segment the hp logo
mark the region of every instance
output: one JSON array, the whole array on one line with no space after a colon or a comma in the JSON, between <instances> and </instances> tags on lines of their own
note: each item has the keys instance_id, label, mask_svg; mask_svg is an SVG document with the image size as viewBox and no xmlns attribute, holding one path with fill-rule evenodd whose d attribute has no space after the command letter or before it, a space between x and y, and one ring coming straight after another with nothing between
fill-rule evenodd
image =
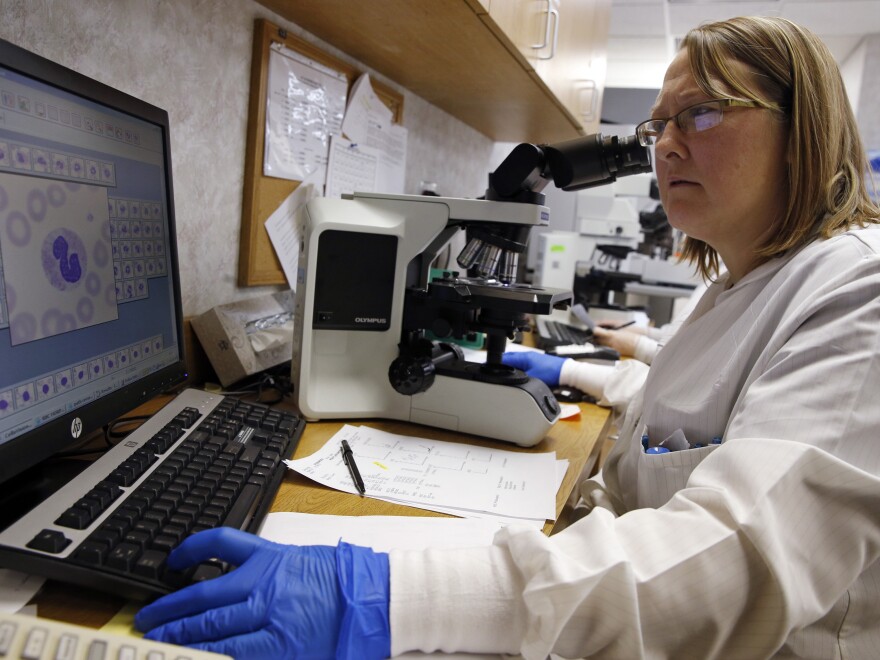
<instances>
[{"instance_id":1,"label":"hp logo","mask_svg":"<svg viewBox=\"0 0 880 660\"><path fill-rule=\"evenodd\" d=\"M70 430L72 438L78 438L81 434L83 430L83 424L81 419L77 417L72 420Z\"/></svg>"}]
</instances>

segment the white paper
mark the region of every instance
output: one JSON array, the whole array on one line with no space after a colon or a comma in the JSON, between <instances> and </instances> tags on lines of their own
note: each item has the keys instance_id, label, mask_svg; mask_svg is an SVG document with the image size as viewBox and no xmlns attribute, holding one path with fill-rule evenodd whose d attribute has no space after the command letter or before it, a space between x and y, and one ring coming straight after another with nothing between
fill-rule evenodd
<instances>
[{"instance_id":1,"label":"white paper","mask_svg":"<svg viewBox=\"0 0 880 660\"><path fill-rule=\"evenodd\" d=\"M298 223L298 209L317 195L315 188L312 184L302 184L292 193L287 198L266 221L265 227L289 285L294 291L297 280L298 261L302 236L302 228Z\"/></svg>"},{"instance_id":2,"label":"white paper","mask_svg":"<svg viewBox=\"0 0 880 660\"><path fill-rule=\"evenodd\" d=\"M393 550L419 550L431 548L491 546L495 533L504 526L491 520L405 516L344 516L281 512L268 514L259 530L259 536L278 543L298 545L336 545L340 540L353 544L369 547L378 552L387 552Z\"/></svg>"},{"instance_id":3,"label":"white paper","mask_svg":"<svg viewBox=\"0 0 880 660\"><path fill-rule=\"evenodd\" d=\"M0 569L0 612L13 613L18 611L31 600L45 582L44 578L8 569Z\"/></svg>"},{"instance_id":4,"label":"white paper","mask_svg":"<svg viewBox=\"0 0 880 660\"><path fill-rule=\"evenodd\" d=\"M374 92L368 74L363 74L356 82L352 89L342 126L342 130L345 137L360 148L368 147L377 157L373 187L368 189L359 188L360 191L399 194L404 193L407 133L404 127L393 123L393 113Z\"/></svg>"},{"instance_id":5,"label":"white paper","mask_svg":"<svg viewBox=\"0 0 880 660\"><path fill-rule=\"evenodd\" d=\"M272 44L270 53L266 116L266 130L264 150L264 175L300 181L311 181L322 187L326 172L330 135L340 134L347 94L347 79L341 72L335 71L278 44Z\"/></svg>"},{"instance_id":6,"label":"white paper","mask_svg":"<svg viewBox=\"0 0 880 660\"><path fill-rule=\"evenodd\" d=\"M356 143L365 143L373 127L385 128L392 124L393 116L391 109L387 107L375 93L368 74L362 74L353 85L342 124L342 133L350 140Z\"/></svg>"},{"instance_id":7,"label":"white paper","mask_svg":"<svg viewBox=\"0 0 880 660\"><path fill-rule=\"evenodd\" d=\"M394 124L380 130L372 130L364 144L378 151L379 155L379 162L376 180L376 192L392 194L404 194L406 155L407 131L403 126Z\"/></svg>"},{"instance_id":8,"label":"white paper","mask_svg":"<svg viewBox=\"0 0 880 660\"><path fill-rule=\"evenodd\" d=\"M357 493L342 458L339 443L345 438L351 447L369 497L386 499L416 507L448 507L460 510L463 516L472 511L517 518L554 519L557 484L556 452L526 453L397 435L362 426L345 425L318 451L306 458L286 461L287 466L321 484L346 492Z\"/></svg>"},{"instance_id":9,"label":"white paper","mask_svg":"<svg viewBox=\"0 0 880 660\"><path fill-rule=\"evenodd\" d=\"M537 529L542 529L546 522L545 518L526 518L514 516L504 516L482 511L455 508L451 507L433 506L423 504L418 507L428 510L464 518L490 520L502 525L508 525L515 524L528 526ZM570 464L567 459L558 459L557 464L557 473L556 492L560 487ZM390 498L380 498L386 501L411 506L411 503Z\"/></svg>"},{"instance_id":10,"label":"white paper","mask_svg":"<svg viewBox=\"0 0 880 660\"><path fill-rule=\"evenodd\" d=\"M326 187L326 197L332 198L356 192L376 192L377 171L380 159L378 154L374 149L356 144L340 136L333 136L331 140Z\"/></svg>"}]
</instances>

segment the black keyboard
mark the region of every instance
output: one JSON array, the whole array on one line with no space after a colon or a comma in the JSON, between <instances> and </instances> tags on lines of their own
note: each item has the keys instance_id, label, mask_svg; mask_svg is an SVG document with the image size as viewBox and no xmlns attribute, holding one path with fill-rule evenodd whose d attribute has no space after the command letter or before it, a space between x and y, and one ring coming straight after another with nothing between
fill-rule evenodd
<instances>
[{"instance_id":1,"label":"black keyboard","mask_svg":"<svg viewBox=\"0 0 880 660\"><path fill-rule=\"evenodd\" d=\"M537 317L536 322L537 329L536 338L536 343L539 348L545 349L558 346L577 345L588 343L592 338L592 332L588 329L584 329L553 320Z\"/></svg>"},{"instance_id":2,"label":"black keyboard","mask_svg":"<svg viewBox=\"0 0 880 660\"><path fill-rule=\"evenodd\" d=\"M185 572L174 572L164 566L168 553L189 534L223 525L255 532L268 510L287 469L283 460L291 457L306 423L296 415L263 405L188 389L41 504L0 533L0 565L137 599L149 598L224 573L225 565L209 561Z\"/></svg>"}]
</instances>

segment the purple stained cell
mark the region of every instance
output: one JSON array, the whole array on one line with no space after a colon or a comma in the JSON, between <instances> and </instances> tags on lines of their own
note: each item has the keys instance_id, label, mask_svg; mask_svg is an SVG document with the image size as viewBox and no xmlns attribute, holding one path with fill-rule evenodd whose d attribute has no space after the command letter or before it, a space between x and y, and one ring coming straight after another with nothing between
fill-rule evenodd
<instances>
[{"instance_id":1,"label":"purple stained cell","mask_svg":"<svg viewBox=\"0 0 880 660\"><path fill-rule=\"evenodd\" d=\"M96 296L100 293L101 284L100 277L93 271L86 276L85 283L86 289L88 293L92 296Z\"/></svg>"},{"instance_id":2,"label":"purple stained cell","mask_svg":"<svg viewBox=\"0 0 880 660\"><path fill-rule=\"evenodd\" d=\"M70 230L62 228L51 232L44 238L41 254L43 270L49 283L58 290L62 291L77 288L88 269L88 257L83 242L78 234Z\"/></svg>"},{"instance_id":3,"label":"purple stained cell","mask_svg":"<svg viewBox=\"0 0 880 660\"><path fill-rule=\"evenodd\" d=\"M48 384L45 384L45 382L42 386L42 390L43 394L48 394L50 389Z\"/></svg>"},{"instance_id":4,"label":"purple stained cell","mask_svg":"<svg viewBox=\"0 0 880 660\"><path fill-rule=\"evenodd\" d=\"M31 396L30 397L30 392L26 391L25 390L22 394L22 400L26 402L30 400Z\"/></svg>"},{"instance_id":5,"label":"purple stained cell","mask_svg":"<svg viewBox=\"0 0 880 660\"><path fill-rule=\"evenodd\" d=\"M36 338L37 330L37 324L36 317L32 314L27 312L23 312L11 318L10 327L11 341L12 345L16 345L30 341Z\"/></svg>"},{"instance_id":6,"label":"purple stained cell","mask_svg":"<svg viewBox=\"0 0 880 660\"><path fill-rule=\"evenodd\" d=\"M32 233L30 223L24 214L18 211L11 211L6 219L6 234L11 243L19 247L23 247L29 244L32 237Z\"/></svg>"},{"instance_id":7,"label":"purple stained cell","mask_svg":"<svg viewBox=\"0 0 880 660\"><path fill-rule=\"evenodd\" d=\"M137 349L133 349L132 354L135 359L136 359L139 357L139 353Z\"/></svg>"},{"instance_id":8,"label":"purple stained cell","mask_svg":"<svg viewBox=\"0 0 880 660\"><path fill-rule=\"evenodd\" d=\"M69 379L66 377L68 376L62 376L61 380L61 384L64 388L65 387L68 385Z\"/></svg>"},{"instance_id":9,"label":"purple stained cell","mask_svg":"<svg viewBox=\"0 0 880 660\"><path fill-rule=\"evenodd\" d=\"M124 363L127 361L127 357L123 354L120 358L120 360L123 364Z\"/></svg>"},{"instance_id":10,"label":"purple stained cell","mask_svg":"<svg viewBox=\"0 0 880 660\"><path fill-rule=\"evenodd\" d=\"M9 403L8 401L4 399L0 399L0 411L4 411L9 408Z\"/></svg>"},{"instance_id":11,"label":"purple stained cell","mask_svg":"<svg viewBox=\"0 0 880 660\"><path fill-rule=\"evenodd\" d=\"M91 298L83 297L78 302L76 308L77 317L82 324L88 324L92 319L95 311L94 304Z\"/></svg>"},{"instance_id":12,"label":"purple stained cell","mask_svg":"<svg viewBox=\"0 0 880 660\"><path fill-rule=\"evenodd\" d=\"M77 376L78 380L84 380L86 376L85 370L81 369L77 372Z\"/></svg>"},{"instance_id":13,"label":"purple stained cell","mask_svg":"<svg viewBox=\"0 0 880 660\"><path fill-rule=\"evenodd\" d=\"M100 371L100 367L99 365L95 365L93 369L93 370L97 375Z\"/></svg>"},{"instance_id":14,"label":"purple stained cell","mask_svg":"<svg viewBox=\"0 0 880 660\"><path fill-rule=\"evenodd\" d=\"M52 336L73 330L79 327L73 314L65 313L58 309L49 309L43 315L41 321L41 328L42 336Z\"/></svg>"},{"instance_id":15,"label":"purple stained cell","mask_svg":"<svg viewBox=\"0 0 880 660\"><path fill-rule=\"evenodd\" d=\"M114 367L114 363L112 359L111 359L109 360L108 361L108 368L112 369Z\"/></svg>"},{"instance_id":16,"label":"purple stained cell","mask_svg":"<svg viewBox=\"0 0 880 660\"><path fill-rule=\"evenodd\" d=\"M61 207L66 200L66 194L61 186L54 183L47 188L47 198L50 205L56 208Z\"/></svg>"},{"instance_id":17,"label":"purple stained cell","mask_svg":"<svg viewBox=\"0 0 880 660\"><path fill-rule=\"evenodd\" d=\"M82 270L79 261L79 255L76 253L68 253L70 247L64 236L57 236L53 242L52 250L53 256L59 261L59 271L64 280L72 284L78 282L82 275Z\"/></svg>"},{"instance_id":18,"label":"purple stained cell","mask_svg":"<svg viewBox=\"0 0 880 660\"><path fill-rule=\"evenodd\" d=\"M34 189L29 192L27 202L28 212L32 220L39 223L45 219L48 209L48 201L46 195L42 190Z\"/></svg>"}]
</instances>

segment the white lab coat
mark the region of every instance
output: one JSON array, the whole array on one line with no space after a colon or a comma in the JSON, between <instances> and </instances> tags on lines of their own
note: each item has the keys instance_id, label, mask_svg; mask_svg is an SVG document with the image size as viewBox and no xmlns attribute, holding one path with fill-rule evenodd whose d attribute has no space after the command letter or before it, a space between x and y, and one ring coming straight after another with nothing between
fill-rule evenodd
<instances>
[{"instance_id":1,"label":"white lab coat","mask_svg":"<svg viewBox=\"0 0 880 660\"><path fill-rule=\"evenodd\" d=\"M811 244L795 254L763 264L726 291L726 278L711 286L692 315L657 356L642 394L632 402L599 480L586 482L581 492L597 506L583 519L549 539L531 528L506 528L490 548L391 553L391 651L424 650L521 653L528 658L545 658L551 652L565 657L654 658L870 658L880 653L880 279L880 227L874 226ZM640 442L645 433L654 445L680 428L692 444L722 437L724 443L660 455L645 455Z\"/></svg>"},{"instance_id":2,"label":"white lab coat","mask_svg":"<svg viewBox=\"0 0 880 660\"><path fill-rule=\"evenodd\" d=\"M626 409L634 397L641 389L647 377L648 369L659 351L664 346L691 314L706 290L706 285L702 283L695 288L683 310L669 323L659 328L648 328L648 334L639 337L634 354L635 360L618 361L612 365L601 365L593 363L568 360L563 364L560 374L560 383L565 386L573 387L593 396L600 405L614 407L616 415Z\"/></svg>"}]
</instances>

